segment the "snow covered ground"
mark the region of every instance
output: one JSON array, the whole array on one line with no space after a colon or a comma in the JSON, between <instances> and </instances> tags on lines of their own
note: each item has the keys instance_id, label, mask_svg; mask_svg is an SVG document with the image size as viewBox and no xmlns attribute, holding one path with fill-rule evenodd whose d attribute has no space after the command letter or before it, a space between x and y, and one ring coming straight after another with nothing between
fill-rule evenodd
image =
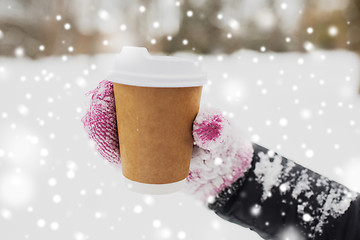
<instances>
[{"instance_id":1,"label":"snow covered ground","mask_svg":"<svg viewBox=\"0 0 360 240\"><path fill-rule=\"evenodd\" d=\"M1 235L7 239L137 239L202 239L231 240L240 239L255 240L260 238L249 230L222 220L191 197L181 193L159 196L142 195L128 191L123 185L120 170L105 163L90 145L80 120L87 107L87 98L84 94L95 87L106 75L113 61L113 55L100 55L96 56L54 57L37 60L0 58L0 223ZM344 184L356 191L360 191L360 96L358 92L360 80L359 58L355 54L345 51L277 54L273 53L260 53L242 50L230 56L196 56L185 53L177 54L183 57L200 60L209 80L204 88L201 105L208 104L222 109L233 122L249 133L253 140L307 167Z\"/></svg>"}]
</instances>

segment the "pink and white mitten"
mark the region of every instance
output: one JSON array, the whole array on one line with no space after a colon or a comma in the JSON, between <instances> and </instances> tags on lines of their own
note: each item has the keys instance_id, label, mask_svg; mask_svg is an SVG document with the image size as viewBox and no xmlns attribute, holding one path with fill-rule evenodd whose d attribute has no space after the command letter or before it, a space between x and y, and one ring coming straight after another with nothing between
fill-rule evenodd
<instances>
[{"instance_id":1,"label":"pink and white mitten","mask_svg":"<svg viewBox=\"0 0 360 240\"><path fill-rule=\"evenodd\" d=\"M229 186L244 174L250 168L253 152L251 141L238 137L242 135L236 130L219 110L208 108L200 109L200 110L193 124L193 129L194 145L189 174L187 178L187 184L184 190L189 193L192 194L205 203L211 203L222 190ZM90 107L82 121L90 139L94 140L97 151L106 159L110 162L116 164L121 164L116 121L116 113L113 89L113 86L111 82L105 80L100 82L96 89L88 93L91 97Z\"/></svg>"}]
</instances>

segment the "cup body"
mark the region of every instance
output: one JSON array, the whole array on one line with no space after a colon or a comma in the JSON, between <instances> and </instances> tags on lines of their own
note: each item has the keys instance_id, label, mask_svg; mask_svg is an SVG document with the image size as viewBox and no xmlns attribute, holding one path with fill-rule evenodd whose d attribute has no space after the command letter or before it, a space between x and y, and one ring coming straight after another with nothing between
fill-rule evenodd
<instances>
[{"instance_id":1,"label":"cup body","mask_svg":"<svg viewBox=\"0 0 360 240\"><path fill-rule=\"evenodd\" d=\"M202 86L173 88L141 87L114 83L114 89L119 140L123 175L128 179L137 182L149 184L167 184L177 182L183 180L188 176L191 157L193 148L192 125L195 118L198 112L201 96Z\"/></svg>"}]
</instances>

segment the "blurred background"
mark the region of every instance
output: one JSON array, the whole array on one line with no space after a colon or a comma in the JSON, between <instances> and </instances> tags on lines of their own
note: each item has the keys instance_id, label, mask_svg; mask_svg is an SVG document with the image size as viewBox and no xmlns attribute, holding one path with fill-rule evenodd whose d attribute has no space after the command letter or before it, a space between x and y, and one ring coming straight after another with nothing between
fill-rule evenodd
<instances>
[{"instance_id":1,"label":"blurred background","mask_svg":"<svg viewBox=\"0 0 360 240\"><path fill-rule=\"evenodd\" d=\"M256 233L221 219L194 198L182 192L166 195L145 195L128 191L122 182L121 168L104 162L86 134L81 121L89 107L87 92L94 89L101 80L105 79L116 55L124 45L145 46L151 54L177 56L199 62L208 76L203 88L201 106L208 105L219 108L232 123L240 128L255 142L268 148L356 191L360 191L360 97L359 93L360 73L360 0L123 0L119 1L103 0L0 0L0 239L106 240L119 239L158 239L261 240ZM286 236L288 240L300 240L291 236Z\"/></svg>"},{"instance_id":2,"label":"blurred background","mask_svg":"<svg viewBox=\"0 0 360 240\"><path fill-rule=\"evenodd\" d=\"M216 1L200 0L127 0L118 1L106 0L102 1L90 0L58 1L36 0L1 0L0 5L0 55L37 58L52 55L94 54L119 51L123 45L142 45L153 51L168 53L180 51L192 51L199 54L230 53L242 48L264 51L284 52L289 51L311 51L315 49L348 49L352 51L360 52L360 0L354 0L243 0L220 0Z\"/></svg>"}]
</instances>

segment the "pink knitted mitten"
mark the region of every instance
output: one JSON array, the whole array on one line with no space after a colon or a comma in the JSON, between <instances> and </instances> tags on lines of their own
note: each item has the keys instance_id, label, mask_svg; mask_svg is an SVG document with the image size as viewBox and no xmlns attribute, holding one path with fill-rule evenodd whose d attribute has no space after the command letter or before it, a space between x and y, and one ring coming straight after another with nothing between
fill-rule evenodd
<instances>
[{"instance_id":1,"label":"pink knitted mitten","mask_svg":"<svg viewBox=\"0 0 360 240\"><path fill-rule=\"evenodd\" d=\"M206 108L200 110L194 122L193 127L194 147L190 167L189 175L187 178L187 188L184 190L194 195L199 199L205 203L212 203L220 192L239 178L250 168L253 154L253 149L251 141L242 138L241 132L232 127L229 120L224 117L222 113L218 110Z\"/></svg>"},{"instance_id":2,"label":"pink knitted mitten","mask_svg":"<svg viewBox=\"0 0 360 240\"><path fill-rule=\"evenodd\" d=\"M90 139L94 141L97 151L107 160L112 163L120 164L120 157L116 117L115 101L114 97L113 88L113 83L106 80L102 80L95 89L87 93L87 95L91 95L90 106L82 120L85 129Z\"/></svg>"}]
</instances>

